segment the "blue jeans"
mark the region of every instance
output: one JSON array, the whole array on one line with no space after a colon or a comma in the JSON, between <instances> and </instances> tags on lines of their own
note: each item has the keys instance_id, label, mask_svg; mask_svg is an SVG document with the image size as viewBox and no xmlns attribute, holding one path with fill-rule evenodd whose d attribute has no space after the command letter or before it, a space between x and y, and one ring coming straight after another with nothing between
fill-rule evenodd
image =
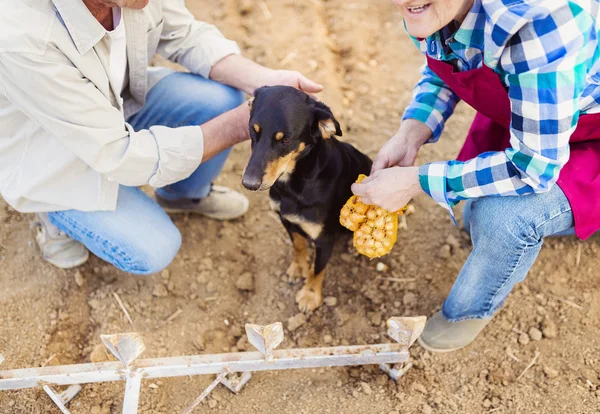
<instances>
[{"instance_id":1,"label":"blue jeans","mask_svg":"<svg viewBox=\"0 0 600 414\"><path fill-rule=\"evenodd\" d=\"M555 185L549 192L517 197L486 197L466 202L464 216L465 228L470 232L473 245L473 249L457 278L442 308L443 315L450 321L457 321L469 319L489 318L500 308L515 285L524 280L540 251L545 237L560 234L568 234L574 226L574 222L570 204L561 189Z\"/></svg>"},{"instance_id":2,"label":"blue jeans","mask_svg":"<svg viewBox=\"0 0 600 414\"><path fill-rule=\"evenodd\" d=\"M85 245L92 253L123 271L138 274L153 274L165 268L175 257L181 245L181 235L169 217L158 204L137 188L120 186L116 211L85 212L72 210L49 213L50 221L69 236ZM149 91L144 108L127 121L137 130L159 125L173 127L199 125L241 104L244 99L243 93L235 89L190 73L174 73L161 80ZM162 196L168 198L202 198L209 193L212 182L222 169L230 150L226 150L200 165L188 178L156 191Z\"/></svg>"}]
</instances>

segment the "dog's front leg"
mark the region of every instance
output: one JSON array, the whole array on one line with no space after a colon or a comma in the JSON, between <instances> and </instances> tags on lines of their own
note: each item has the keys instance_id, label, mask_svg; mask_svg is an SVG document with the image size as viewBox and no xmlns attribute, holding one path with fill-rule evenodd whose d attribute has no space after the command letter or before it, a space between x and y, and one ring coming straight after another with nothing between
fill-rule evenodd
<instances>
[{"instance_id":1,"label":"dog's front leg","mask_svg":"<svg viewBox=\"0 0 600 414\"><path fill-rule=\"evenodd\" d=\"M296 298L299 308L303 312L308 312L313 311L321 305L322 301L322 286L325 275L325 268L332 254L336 238L323 236L315 241L316 248L316 252L314 270L309 272L309 275L302 289L297 293Z\"/></svg>"},{"instance_id":2,"label":"dog's front leg","mask_svg":"<svg viewBox=\"0 0 600 414\"><path fill-rule=\"evenodd\" d=\"M287 275L290 281L307 278L309 277L309 261L308 240L299 234L290 229L288 229L293 245L293 258L291 263L286 272Z\"/></svg>"}]
</instances>

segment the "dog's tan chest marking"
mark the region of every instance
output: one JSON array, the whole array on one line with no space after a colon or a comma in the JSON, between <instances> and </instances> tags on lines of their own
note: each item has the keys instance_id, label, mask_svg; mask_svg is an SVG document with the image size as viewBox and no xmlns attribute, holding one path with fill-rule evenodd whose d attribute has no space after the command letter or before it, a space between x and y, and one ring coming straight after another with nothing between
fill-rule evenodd
<instances>
[{"instance_id":1,"label":"dog's tan chest marking","mask_svg":"<svg viewBox=\"0 0 600 414\"><path fill-rule=\"evenodd\" d=\"M288 221L299 226L312 240L316 240L322 232L323 228L321 224L310 222L300 216L296 215L284 215L283 217Z\"/></svg>"}]
</instances>

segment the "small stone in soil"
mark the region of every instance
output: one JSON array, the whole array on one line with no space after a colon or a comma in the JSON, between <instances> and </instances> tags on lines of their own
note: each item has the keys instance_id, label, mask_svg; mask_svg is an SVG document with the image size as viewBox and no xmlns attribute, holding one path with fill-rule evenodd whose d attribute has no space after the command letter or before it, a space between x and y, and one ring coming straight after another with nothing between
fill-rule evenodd
<instances>
[{"instance_id":1,"label":"small stone in soil","mask_svg":"<svg viewBox=\"0 0 600 414\"><path fill-rule=\"evenodd\" d=\"M542 332L544 337L547 338L551 339L556 338L558 334L558 330L556 325L553 321L549 319L545 319L542 323Z\"/></svg>"},{"instance_id":2,"label":"small stone in soil","mask_svg":"<svg viewBox=\"0 0 600 414\"><path fill-rule=\"evenodd\" d=\"M380 326L382 321L382 316L381 312L369 312L368 315L370 321L373 326Z\"/></svg>"},{"instance_id":3,"label":"small stone in soil","mask_svg":"<svg viewBox=\"0 0 600 414\"><path fill-rule=\"evenodd\" d=\"M371 395L372 394L372 390L370 386L370 385L365 382L361 382L360 384L363 392L367 395Z\"/></svg>"},{"instance_id":4,"label":"small stone in soil","mask_svg":"<svg viewBox=\"0 0 600 414\"><path fill-rule=\"evenodd\" d=\"M538 328L532 327L529 331L529 336L531 340L536 341L540 341L542 338L542 333Z\"/></svg>"},{"instance_id":5,"label":"small stone in soil","mask_svg":"<svg viewBox=\"0 0 600 414\"><path fill-rule=\"evenodd\" d=\"M90 355L90 361L93 363L99 363L108 361L108 357L107 355L105 346L102 344L97 344L93 349Z\"/></svg>"},{"instance_id":6,"label":"small stone in soil","mask_svg":"<svg viewBox=\"0 0 600 414\"><path fill-rule=\"evenodd\" d=\"M421 408L421 413L426 414L432 414L433 410L432 407L427 404L423 404L423 406Z\"/></svg>"},{"instance_id":7,"label":"small stone in soil","mask_svg":"<svg viewBox=\"0 0 600 414\"><path fill-rule=\"evenodd\" d=\"M419 383L416 382L412 384L412 389L417 392L419 392L423 394L427 394L427 390L426 387Z\"/></svg>"},{"instance_id":8,"label":"small stone in soil","mask_svg":"<svg viewBox=\"0 0 600 414\"><path fill-rule=\"evenodd\" d=\"M167 269L163 269L160 275L161 277L164 281L168 281L170 277L170 271Z\"/></svg>"},{"instance_id":9,"label":"small stone in soil","mask_svg":"<svg viewBox=\"0 0 600 414\"><path fill-rule=\"evenodd\" d=\"M288 329L291 333L306 323L307 319L305 314L303 313L298 313L288 319Z\"/></svg>"},{"instance_id":10,"label":"small stone in soil","mask_svg":"<svg viewBox=\"0 0 600 414\"><path fill-rule=\"evenodd\" d=\"M403 303L405 307L411 307L416 304L417 298L417 297L414 293L410 292L407 292L403 297Z\"/></svg>"},{"instance_id":11,"label":"small stone in soil","mask_svg":"<svg viewBox=\"0 0 600 414\"><path fill-rule=\"evenodd\" d=\"M379 272L385 272L390 268L387 265L381 262L378 262L376 266L376 270Z\"/></svg>"},{"instance_id":12,"label":"small stone in soil","mask_svg":"<svg viewBox=\"0 0 600 414\"><path fill-rule=\"evenodd\" d=\"M78 285L76 286L82 287L84 283L84 279L80 271L78 269L75 273L74 277L75 279L75 283Z\"/></svg>"},{"instance_id":13,"label":"small stone in soil","mask_svg":"<svg viewBox=\"0 0 600 414\"><path fill-rule=\"evenodd\" d=\"M548 366L544 366L543 369L544 374L549 378L552 379L558 377L559 373L559 371L553 368Z\"/></svg>"},{"instance_id":14,"label":"small stone in soil","mask_svg":"<svg viewBox=\"0 0 600 414\"><path fill-rule=\"evenodd\" d=\"M166 297L168 296L168 292L166 287L161 283L159 283L155 285L153 291L153 296L158 297Z\"/></svg>"},{"instance_id":15,"label":"small stone in soil","mask_svg":"<svg viewBox=\"0 0 600 414\"><path fill-rule=\"evenodd\" d=\"M328 344L332 343L333 339L331 335L326 334L326 335L323 336L323 340L325 344Z\"/></svg>"},{"instance_id":16,"label":"small stone in soil","mask_svg":"<svg viewBox=\"0 0 600 414\"><path fill-rule=\"evenodd\" d=\"M236 288L242 291L253 291L254 289L254 280L253 275L249 272L245 272L240 276L236 282Z\"/></svg>"},{"instance_id":17,"label":"small stone in soil","mask_svg":"<svg viewBox=\"0 0 600 414\"><path fill-rule=\"evenodd\" d=\"M325 297L323 301L324 302L326 306L332 307L336 306L338 302L337 298L332 296L327 296L329 297Z\"/></svg>"},{"instance_id":18,"label":"small stone in soil","mask_svg":"<svg viewBox=\"0 0 600 414\"><path fill-rule=\"evenodd\" d=\"M443 259L446 259L450 257L451 255L451 246L447 244L443 244L445 245L442 245L438 253L438 256Z\"/></svg>"},{"instance_id":19,"label":"small stone in soil","mask_svg":"<svg viewBox=\"0 0 600 414\"><path fill-rule=\"evenodd\" d=\"M523 333L519 336L518 340L521 345L527 345L530 341L529 335L527 333Z\"/></svg>"}]
</instances>

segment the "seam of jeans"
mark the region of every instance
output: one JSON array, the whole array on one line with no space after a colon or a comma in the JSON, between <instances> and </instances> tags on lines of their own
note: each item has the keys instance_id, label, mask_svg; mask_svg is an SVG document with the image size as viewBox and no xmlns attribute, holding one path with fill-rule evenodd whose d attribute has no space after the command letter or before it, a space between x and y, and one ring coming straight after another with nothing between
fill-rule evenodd
<instances>
[{"instance_id":1,"label":"seam of jeans","mask_svg":"<svg viewBox=\"0 0 600 414\"><path fill-rule=\"evenodd\" d=\"M129 255L120 249L117 245L112 243L110 240L101 238L94 232L85 226L82 225L72 219L60 211L54 213L62 218L67 221L70 226L81 234L90 239L93 239L99 241L103 244L106 243L110 249L114 250L114 253L121 257L124 263L122 264L128 266L126 270L123 265L122 271L130 272L140 272L145 269L143 269L134 262ZM114 256L111 254L107 254L110 258ZM93 235L93 237L88 236L87 233Z\"/></svg>"},{"instance_id":2,"label":"seam of jeans","mask_svg":"<svg viewBox=\"0 0 600 414\"><path fill-rule=\"evenodd\" d=\"M558 213L551 217L550 217L543 222L537 225L536 224L535 230L537 233L540 227L541 227L550 221L551 221L566 213L572 212L572 208L569 206L566 210L558 212Z\"/></svg>"},{"instance_id":3,"label":"seam of jeans","mask_svg":"<svg viewBox=\"0 0 600 414\"><path fill-rule=\"evenodd\" d=\"M492 303L497 296L499 292L508 282L514 276L515 272L519 265L527 250L537 246L537 244L529 246L525 245L522 250L516 263L511 272L489 301L487 308L483 315L464 316L459 318L448 318L444 315L448 320L456 322L471 319L484 319L492 316L497 310L501 308L504 303L504 301L500 304L496 306L492 306ZM564 214L573 211L570 207L562 211L549 218L535 227L536 231L542 226L550 221L555 219Z\"/></svg>"}]
</instances>

